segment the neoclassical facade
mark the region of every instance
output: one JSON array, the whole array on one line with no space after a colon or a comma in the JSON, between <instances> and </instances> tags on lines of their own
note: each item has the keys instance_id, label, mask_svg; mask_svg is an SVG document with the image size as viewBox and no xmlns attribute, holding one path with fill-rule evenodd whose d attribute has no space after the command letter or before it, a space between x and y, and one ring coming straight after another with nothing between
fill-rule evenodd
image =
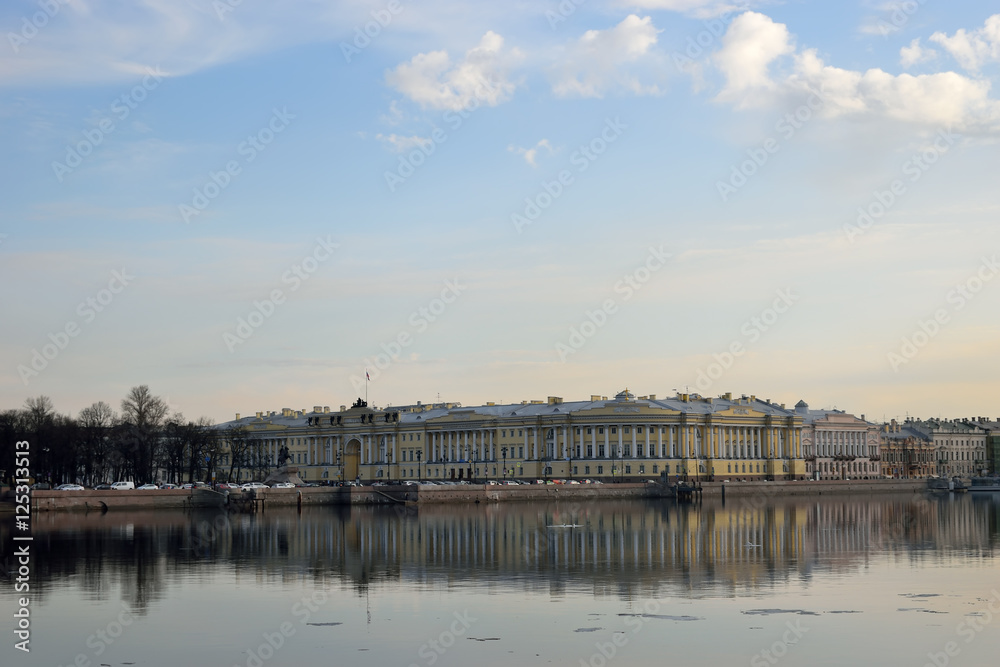
<instances>
[{"instance_id":1,"label":"neoclassical facade","mask_svg":"<svg viewBox=\"0 0 1000 667\"><path fill-rule=\"evenodd\" d=\"M937 473L936 451L933 440L930 436L906 424L902 424L893 419L887 424L883 424L880 431L880 441L883 475L892 478L925 478Z\"/></svg>"},{"instance_id":2,"label":"neoclassical facade","mask_svg":"<svg viewBox=\"0 0 1000 667\"><path fill-rule=\"evenodd\" d=\"M336 413L317 405L312 412L288 410L258 414L218 425L220 429L240 427L261 443L273 463L284 446L303 480L461 480L542 479L546 478L653 479L664 475L689 479L802 479L807 474L802 452L803 418L790 409L752 396L734 398L729 394L713 398L686 393L658 400L655 395L636 397L628 389L611 398L594 395L587 401L565 402L559 397L513 404L466 407L453 403L375 408L360 400Z\"/></svg>"},{"instance_id":3,"label":"neoclassical facade","mask_svg":"<svg viewBox=\"0 0 1000 667\"><path fill-rule=\"evenodd\" d=\"M936 474L945 477L960 476L967 477L985 474L990 466L987 456L987 448L988 432L983 426L971 421L939 419L909 420L906 423L909 427L919 431L932 439L936 454Z\"/></svg>"},{"instance_id":4,"label":"neoclassical facade","mask_svg":"<svg viewBox=\"0 0 1000 667\"><path fill-rule=\"evenodd\" d=\"M803 418L803 449L807 474L814 479L825 480L856 479L876 479L882 476L879 449L878 426L839 410L811 410L803 400L796 404L795 412Z\"/></svg>"}]
</instances>

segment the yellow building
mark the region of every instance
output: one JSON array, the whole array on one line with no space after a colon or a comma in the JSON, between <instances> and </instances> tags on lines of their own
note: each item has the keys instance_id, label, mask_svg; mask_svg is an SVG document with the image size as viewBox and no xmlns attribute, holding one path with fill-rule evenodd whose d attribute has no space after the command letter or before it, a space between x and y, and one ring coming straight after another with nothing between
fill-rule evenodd
<instances>
[{"instance_id":1,"label":"yellow building","mask_svg":"<svg viewBox=\"0 0 1000 667\"><path fill-rule=\"evenodd\" d=\"M362 399L336 413L317 405L312 412L288 410L258 414L219 425L219 429L242 428L275 467L284 447L303 481L475 480L592 478L634 480L681 477L688 480L737 479L803 479L806 474L802 451L802 418L793 411L754 396L705 398L691 393L657 400L656 395L637 397L626 389L611 399L595 395L588 401L565 402L559 397L513 404L467 407L451 403L382 408L369 407Z\"/></svg>"}]
</instances>

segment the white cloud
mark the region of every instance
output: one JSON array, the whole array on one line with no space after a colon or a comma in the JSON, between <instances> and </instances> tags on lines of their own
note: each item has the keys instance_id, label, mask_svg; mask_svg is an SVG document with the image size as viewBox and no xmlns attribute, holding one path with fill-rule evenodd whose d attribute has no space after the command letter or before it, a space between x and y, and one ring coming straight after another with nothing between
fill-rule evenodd
<instances>
[{"instance_id":1,"label":"white cloud","mask_svg":"<svg viewBox=\"0 0 1000 667\"><path fill-rule=\"evenodd\" d=\"M904 68L908 68L914 65L934 59L938 53L932 49L922 47L920 44L920 38L913 39L909 46L900 48L900 63Z\"/></svg>"},{"instance_id":2,"label":"white cloud","mask_svg":"<svg viewBox=\"0 0 1000 667\"><path fill-rule=\"evenodd\" d=\"M775 86L769 75L769 66L778 57L792 53L794 46L786 26L775 22L765 15L754 12L747 12L733 20L722 41L723 46L712 58L726 77L727 83L718 98L728 101L740 101L740 106L746 104L751 93L774 90Z\"/></svg>"},{"instance_id":3,"label":"white cloud","mask_svg":"<svg viewBox=\"0 0 1000 667\"><path fill-rule=\"evenodd\" d=\"M0 85L67 83L72 85L132 81L143 76L147 67L160 68L171 76L183 75L259 53L278 49L291 44L327 38L336 25L337 17L330 12L318 12L314 3L292 2L279 5L242 3L220 17L211 2L192 3L169 0L146 0L140 3L130 3L126 11L119 4L74 1L56 3L60 10L39 29L24 33L22 18L37 15L35 3L20 3L25 14L21 16L7 8L5 12L10 29L3 32L4 49L0 49Z\"/></svg>"},{"instance_id":4,"label":"white cloud","mask_svg":"<svg viewBox=\"0 0 1000 667\"><path fill-rule=\"evenodd\" d=\"M536 159L539 148L546 148L550 156L554 152L548 140L543 138L532 147L527 149L522 147L508 146L508 151L514 152L523 156L526 162L533 167L537 167Z\"/></svg>"},{"instance_id":5,"label":"white cloud","mask_svg":"<svg viewBox=\"0 0 1000 667\"><path fill-rule=\"evenodd\" d=\"M416 55L408 62L402 63L386 74L386 83L423 107L436 109L461 110L478 102L494 106L510 100L516 85L507 79L507 70L522 56L516 49L503 53L503 37L489 30L477 46L467 51L461 61L453 65L447 51L433 51Z\"/></svg>"},{"instance_id":6,"label":"white cloud","mask_svg":"<svg viewBox=\"0 0 1000 667\"><path fill-rule=\"evenodd\" d=\"M773 22L769 17L751 12L736 18L723 40L723 46L713 59L728 80L717 99L742 107L780 104L807 91L822 91L824 105L821 114L828 118L855 115L948 127L957 131L1000 131L1000 103L989 98L990 82L972 79L954 72L944 72L915 76L908 74L892 75L880 69L871 69L864 72L842 69L825 64L814 48L798 52L793 47L786 26ZM772 79L769 69L781 56L792 56L785 70Z\"/></svg>"},{"instance_id":7,"label":"white cloud","mask_svg":"<svg viewBox=\"0 0 1000 667\"><path fill-rule=\"evenodd\" d=\"M986 19L983 27L969 32L963 29L958 30L953 37L948 37L945 33L936 32L931 36L930 40L941 45L965 69L971 71L978 71L985 63L1000 61L1000 14L995 14Z\"/></svg>"},{"instance_id":8,"label":"white cloud","mask_svg":"<svg viewBox=\"0 0 1000 667\"><path fill-rule=\"evenodd\" d=\"M641 18L633 14L628 16L617 25L606 30L589 30L571 45L557 68L552 91L559 96L601 97L612 89L620 88L636 94L657 94L661 92L657 84L643 84L629 66L651 56L651 49L656 44L658 31L649 17Z\"/></svg>"},{"instance_id":9,"label":"white cloud","mask_svg":"<svg viewBox=\"0 0 1000 667\"><path fill-rule=\"evenodd\" d=\"M394 134L386 135L380 133L376 135L376 139L388 145L394 152L404 152L413 148L417 148L431 144L431 139L417 136L402 136Z\"/></svg>"}]
</instances>

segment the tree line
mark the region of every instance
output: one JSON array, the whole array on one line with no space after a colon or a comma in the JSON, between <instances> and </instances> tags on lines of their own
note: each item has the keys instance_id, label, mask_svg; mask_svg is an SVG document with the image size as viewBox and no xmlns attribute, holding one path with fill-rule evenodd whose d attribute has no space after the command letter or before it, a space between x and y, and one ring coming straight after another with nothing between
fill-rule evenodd
<instances>
[{"instance_id":1,"label":"tree line","mask_svg":"<svg viewBox=\"0 0 1000 667\"><path fill-rule=\"evenodd\" d=\"M240 425L219 430L207 416L191 422L178 412L171 415L166 401L151 393L147 384L130 388L118 412L102 400L81 410L76 417L58 414L49 396L28 397L22 408L0 411L0 470L6 468L3 479L12 482L15 442L25 440L30 443L30 470L34 481L54 484L77 483L87 486L121 480L131 480L141 483L175 483L216 480L221 481L242 479L245 472L254 479L263 478L271 471L272 463L264 448L263 441Z\"/></svg>"}]
</instances>

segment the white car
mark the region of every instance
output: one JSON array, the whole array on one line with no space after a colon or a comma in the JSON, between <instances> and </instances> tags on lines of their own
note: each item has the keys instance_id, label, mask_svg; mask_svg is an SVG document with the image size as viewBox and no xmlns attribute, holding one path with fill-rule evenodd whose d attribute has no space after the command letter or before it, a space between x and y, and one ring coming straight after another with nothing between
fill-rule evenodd
<instances>
[{"instance_id":1,"label":"white car","mask_svg":"<svg viewBox=\"0 0 1000 667\"><path fill-rule=\"evenodd\" d=\"M120 481L112 484L111 487L112 490L134 490L135 486L133 482Z\"/></svg>"},{"instance_id":2,"label":"white car","mask_svg":"<svg viewBox=\"0 0 1000 667\"><path fill-rule=\"evenodd\" d=\"M63 484L56 487L55 486L55 490L66 491L73 491L86 490L83 486L75 484Z\"/></svg>"},{"instance_id":3,"label":"white car","mask_svg":"<svg viewBox=\"0 0 1000 667\"><path fill-rule=\"evenodd\" d=\"M245 490L264 489L270 488L266 485L258 482L253 482L249 483L243 484L241 488Z\"/></svg>"},{"instance_id":4,"label":"white car","mask_svg":"<svg viewBox=\"0 0 1000 667\"><path fill-rule=\"evenodd\" d=\"M137 490L158 490L159 488L157 485L153 484L144 484L138 487L137 486Z\"/></svg>"},{"instance_id":5,"label":"white car","mask_svg":"<svg viewBox=\"0 0 1000 667\"><path fill-rule=\"evenodd\" d=\"M271 488L280 488L282 489L295 488L294 484L290 482L278 482L273 484Z\"/></svg>"}]
</instances>

